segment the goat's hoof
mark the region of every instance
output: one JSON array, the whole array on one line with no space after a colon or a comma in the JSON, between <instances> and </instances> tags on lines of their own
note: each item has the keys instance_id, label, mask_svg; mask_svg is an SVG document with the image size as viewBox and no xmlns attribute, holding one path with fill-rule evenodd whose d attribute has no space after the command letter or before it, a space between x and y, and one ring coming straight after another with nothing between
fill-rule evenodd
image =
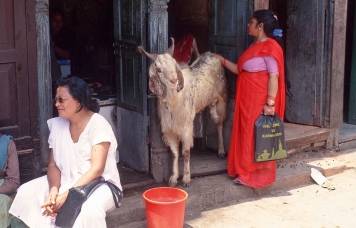
<instances>
[{"instance_id":1,"label":"goat's hoof","mask_svg":"<svg viewBox=\"0 0 356 228\"><path fill-rule=\"evenodd\" d=\"M225 158L225 154L218 154L218 158L220 159L224 159Z\"/></svg>"},{"instance_id":2,"label":"goat's hoof","mask_svg":"<svg viewBox=\"0 0 356 228\"><path fill-rule=\"evenodd\" d=\"M177 185L177 179L171 177L169 180L169 186L172 187L176 187Z\"/></svg>"},{"instance_id":3,"label":"goat's hoof","mask_svg":"<svg viewBox=\"0 0 356 228\"><path fill-rule=\"evenodd\" d=\"M182 186L185 187L190 187L191 186L191 182L185 183L183 182Z\"/></svg>"}]
</instances>

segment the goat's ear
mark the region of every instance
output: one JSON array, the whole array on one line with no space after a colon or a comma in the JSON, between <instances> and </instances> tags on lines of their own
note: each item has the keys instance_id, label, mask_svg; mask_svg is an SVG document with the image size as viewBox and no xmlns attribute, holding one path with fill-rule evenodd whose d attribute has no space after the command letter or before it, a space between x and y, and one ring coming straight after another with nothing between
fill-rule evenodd
<instances>
[{"instance_id":1,"label":"goat's ear","mask_svg":"<svg viewBox=\"0 0 356 228\"><path fill-rule=\"evenodd\" d=\"M182 73L177 63L176 64L176 69L178 81L177 90L177 92L180 92L184 87L184 78Z\"/></svg>"},{"instance_id":2,"label":"goat's ear","mask_svg":"<svg viewBox=\"0 0 356 228\"><path fill-rule=\"evenodd\" d=\"M143 46L139 46L138 49L138 50L141 54L145 54L147 56L153 61L155 61L158 55L156 54L151 54L145 51L142 47Z\"/></svg>"},{"instance_id":3,"label":"goat's ear","mask_svg":"<svg viewBox=\"0 0 356 228\"><path fill-rule=\"evenodd\" d=\"M171 37L172 41L172 45L164 52L170 54L172 56L173 56L174 50L174 46L175 46L174 42L174 38Z\"/></svg>"},{"instance_id":4,"label":"goat's ear","mask_svg":"<svg viewBox=\"0 0 356 228\"><path fill-rule=\"evenodd\" d=\"M155 68L158 73L161 73L162 71L163 70L159 67L157 65Z\"/></svg>"},{"instance_id":5,"label":"goat's ear","mask_svg":"<svg viewBox=\"0 0 356 228\"><path fill-rule=\"evenodd\" d=\"M149 80L149 87L151 91L155 94L160 97L163 95L163 86L160 80L159 81L159 76L156 74L152 74L154 75L150 75Z\"/></svg>"}]
</instances>

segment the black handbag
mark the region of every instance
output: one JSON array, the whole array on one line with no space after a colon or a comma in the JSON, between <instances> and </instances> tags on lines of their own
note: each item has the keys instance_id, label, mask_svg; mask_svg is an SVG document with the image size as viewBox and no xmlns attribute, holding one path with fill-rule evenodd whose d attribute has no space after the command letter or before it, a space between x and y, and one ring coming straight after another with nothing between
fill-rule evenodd
<instances>
[{"instance_id":1,"label":"black handbag","mask_svg":"<svg viewBox=\"0 0 356 228\"><path fill-rule=\"evenodd\" d=\"M255 123L255 147L254 162L261 162L282 159L287 157L287 153L286 148L284 130L284 125L282 120L277 114L270 116L261 114Z\"/></svg>"},{"instance_id":2,"label":"black handbag","mask_svg":"<svg viewBox=\"0 0 356 228\"><path fill-rule=\"evenodd\" d=\"M113 184L107 181L103 177L99 177L93 181L88 184L80 186L70 188L69 191L68 196L66 200L58 213L56 217L55 225L64 228L70 228L73 226L76 219L81 210L82 205L96 188L105 183L110 188L116 207L120 207L123 194L119 188Z\"/></svg>"}]
</instances>

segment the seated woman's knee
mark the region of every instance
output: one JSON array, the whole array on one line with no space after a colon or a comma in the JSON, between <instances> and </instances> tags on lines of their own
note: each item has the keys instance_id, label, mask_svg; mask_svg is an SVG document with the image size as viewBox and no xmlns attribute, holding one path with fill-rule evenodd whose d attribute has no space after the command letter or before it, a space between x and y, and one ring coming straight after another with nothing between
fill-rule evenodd
<instances>
[{"instance_id":1,"label":"seated woman's knee","mask_svg":"<svg viewBox=\"0 0 356 228\"><path fill-rule=\"evenodd\" d=\"M86 203L82 205L81 212L83 218L88 219L96 219L102 216L104 216L104 218L106 214L104 210L97 204L93 203L90 203L86 204Z\"/></svg>"}]
</instances>

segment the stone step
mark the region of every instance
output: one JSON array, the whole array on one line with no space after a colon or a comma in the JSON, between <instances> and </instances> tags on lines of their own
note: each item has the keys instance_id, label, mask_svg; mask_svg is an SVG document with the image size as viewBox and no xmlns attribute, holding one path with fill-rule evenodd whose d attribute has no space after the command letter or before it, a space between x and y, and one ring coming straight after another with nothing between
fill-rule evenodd
<instances>
[{"instance_id":1,"label":"stone step","mask_svg":"<svg viewBox=\"0 0 356 228\"><path fill-rule=\"evenodd\" d=\"M321 147L326 145L326 140L327 140L330 133L330 130L325 128L320 128L312 126L299 125L295 124L285 123L285 135L286 145L288 150L297 150L304 147Z\"/></svg>"}]
</instances>

